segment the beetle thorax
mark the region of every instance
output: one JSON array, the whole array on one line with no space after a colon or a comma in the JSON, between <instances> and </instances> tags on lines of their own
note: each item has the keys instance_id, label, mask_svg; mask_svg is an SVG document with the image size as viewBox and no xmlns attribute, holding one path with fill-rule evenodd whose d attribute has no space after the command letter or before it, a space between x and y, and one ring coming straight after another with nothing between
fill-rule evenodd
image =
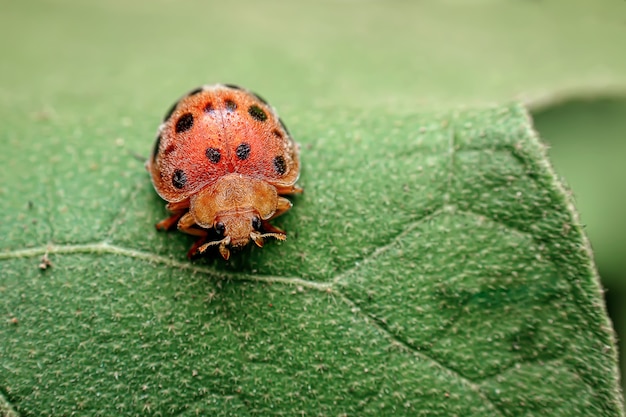
<instances>
[{"instance_id":1,"label":"beetle thorax","mask_svg":"<svg viewBox=\"0 0 626 417\"><path fill-rule=\"evenodd\" d=\"M206 187L192 197L190 201L190 212L199 226L203 228L214 228L220 222L225 228L224 236L230 236L232 246L243 246L249 242L250 234L254 230L252 225L254 217L259 217L260 220L267 220L275 213L278 201L278 196L276 188L264 181L241 175L236 173L232 173L224 176L214 183Z\"/></svg>"}]
</instances>

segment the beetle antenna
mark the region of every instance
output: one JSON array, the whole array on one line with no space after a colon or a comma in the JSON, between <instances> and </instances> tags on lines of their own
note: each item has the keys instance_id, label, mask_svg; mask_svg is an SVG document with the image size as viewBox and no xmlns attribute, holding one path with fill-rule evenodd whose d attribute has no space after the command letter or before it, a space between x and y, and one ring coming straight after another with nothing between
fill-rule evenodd
<instances>
[{"instance_id":1,"label":"beetle antenna","mask_svg":"<svg viewBox=\"0 0 626 417\"><path fill-rule=\"evenodd\" d=\"M282 241L286 240L286 234L282 233L265 233L258 236L261 238L269 237L273 237L277 239Z\"/></svg>"},{"instance_id":2,"label":"beetle antenna","mask_svg":"<svg viewBox=\"0 0 626 417\"><path fill-rule=\"evenodd\" d=\"M227 237L221 240L208 242L204 244L198 248L196 253L203 254L209 247L214 246L220 246L219 251L220 249L220 253L225 259L229 259L226 257L224 257L223 250L228 251L226 247L226 245L230 244L230 236L227 236ZM223 247L224 249L221 248Z\"/></svg>"}]
</instances>

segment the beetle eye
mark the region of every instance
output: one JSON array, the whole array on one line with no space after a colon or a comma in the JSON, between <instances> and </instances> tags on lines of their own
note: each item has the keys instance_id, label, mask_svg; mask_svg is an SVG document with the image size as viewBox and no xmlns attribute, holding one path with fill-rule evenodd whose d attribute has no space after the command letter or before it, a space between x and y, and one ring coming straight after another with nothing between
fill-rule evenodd
<instances>
[{"instance_id":1,"label":"beetle eye","mask_svg":"<svg viewBox=\"0 0 626 417\"><path fill-rule=\"evenodd\" d=\"M256 216L252 218L252 226L254 230L258 231L261 229L262 225L261 219L257 216Z\"/></svg>"},{"instance_id":2,"label":"beetle eye","mask_svg":"<svg viewBox=\"0 0 626 417\"><path fill-rule=\"evenodd\" d=\"M215 224L215 228L216 232L220 235L223 235L225 231L225 226L223 222L219 222Z\"/></svg>"}]
</instances>

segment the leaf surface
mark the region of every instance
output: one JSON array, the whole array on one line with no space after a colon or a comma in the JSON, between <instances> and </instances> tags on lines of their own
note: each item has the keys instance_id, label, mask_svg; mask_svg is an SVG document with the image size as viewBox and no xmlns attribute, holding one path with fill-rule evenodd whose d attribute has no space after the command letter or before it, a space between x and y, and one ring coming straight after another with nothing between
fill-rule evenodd
<instances>
[{"instance_id":1,"label":"leaf surface","mask_svg":"<svg viewBox=\"0 0 626 417\"><path fill-rule=\"evenodd\" d=\"M55 0L5 3L0 14L0 146L0 309L0 415L305 415L622 416L614 342L588 246L569 197L555 178L524 109L517 106L485 107L484 102L505 102L517 96L537 100L570 92L626 86L623 46L623 5L612 2L490 2L459 3L385 2L221 2L156 0L151 2ZM276 106L302 148L304 194L294 198L294 208L275 222L289 233L288 241L251 249L227 263L212 258L190 264L184 256L193 239L179 233L157 233L152 226L167 214L136 154L148 156L161 114L183 92L203 83L234 82L258 92ZM475 105L479 110L449 111L460 104Z\"/></svg>"},{"instance_id":2,"label":"leaf surface","mask_svg":"<svg viewBox=\"0 0 626 417\"><path fill-rule=\"evenodd\" d=\"M2 269L2 306L10 318L0 331L3 370L0 385L9 400L23 415L100 414L261 415L271 414L425 415L621 415L613 340L584 237L568 199L549 166L524 110L514 106L456 113L391 115L339 111L300 119L292 128L301 140L305 194L296 198L294 209L276 222L290 233L288 241L245 252L227 264L216 258L189 264L184 252L193 239L178 233L156 233L152 224L166 214L141 164L112 141L93 141L109 151L79 147L81 138L66 140L63 150L75 149L75 164L56 167L54 174L37 173L52 186L34 188L4 201ZM38 264L45 253L53 266L39 271ZM19 141L9 147L19 153Z\"/></svg>"}]
</instances>

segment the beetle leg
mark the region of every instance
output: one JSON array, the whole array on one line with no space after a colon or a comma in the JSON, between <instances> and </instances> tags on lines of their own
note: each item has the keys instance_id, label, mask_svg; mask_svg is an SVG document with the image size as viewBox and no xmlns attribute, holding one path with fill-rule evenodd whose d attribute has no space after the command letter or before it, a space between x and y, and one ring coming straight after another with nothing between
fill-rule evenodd
<instances>
[{"instance_id":1,"label":"beetle leg","mask_svg":"<svg viewBox=\"0 0 626 417\"><path fill-rule=\"evenodd\" d=\"M179 202L169 203L166 206L167 209L172 212L188 209L190 206L190 201L191 200L187 199Z\"/></svg>"},{"instance_id":2,"label":"beetle leg","mask_svg":"<svg viewBox=\"0 0 626 417\"><path fill-rule=\"evenodd\" d=\"M278 202L276 210L272 216L266 220L262 220L262 230L266 232L259 237L264 237L269 236L274 237L279 240L286 240L286 233L279 228L271 224L269 221L283 214L287 211L292 207L292 203L287 199L283 197L278 197Z\"/></svg>"},{"instance_id":3,"label":"beetle leg","mask_svg":"<svg viewBox=\"0 0 626 417\"><path fill-rule=\"evenodd\" d=\"M155 225L158 230L170 230L176 225L179 220L185 213L189 207L189 198L180 202L172 203L168 203L166 206L167 210L173 214L171 216L159 222Z\"/></svg>"},{"instance_id":4,"label":"beetle leg","mask_svg":"<svg viewBox=\"0 0 626 417\"><path fill-rule=\"evenodd\" d=\"M287 211L292 208L292 203L287 199L283 197L278 197L277 207L276 210L272 216L268 219L266 220L270 220L275 218L283 214ZM266 222L265 220L264 223Z\"/></svg>"},{"instance_id":5,"label":"beetle leg","mask_svg":"<svg viewBox=\"0 0 626 417\"><path fill-rule=\"evenodd\" d=\"M195 236L198 236L199 238L191 247L186 256L190 259L197 254L204 252L199 250L205 243L208 235L208 231L200 228L194 227L196 224L194 219L192 215L188 212L182 216L178 222L177 226L179 231Z\"/></svg>"},{"instance_id":6,"label":"beetle leg","mask_svg":"<svg viewBox=\"0 0 626 417\"><path fill-rule=\"evenodd\" d=\"M276 187L278 195L291 194L302 194L304 189L296 185L291 185L293 186L280 186Z\"/></svg>"},{"instance_id":7,"label":"beetle leg","mask_svg":"<svg viewBox=\"0 0 626 417\"><path fill-rule=\"evenodd\" d=\"M185 214L185 213L184 209L183 211L177 212L173 214L169 217L157 223L155 226L157 230L169 230L173 228L178 222L181 217Z\"/></svg>"}]
</instances>

